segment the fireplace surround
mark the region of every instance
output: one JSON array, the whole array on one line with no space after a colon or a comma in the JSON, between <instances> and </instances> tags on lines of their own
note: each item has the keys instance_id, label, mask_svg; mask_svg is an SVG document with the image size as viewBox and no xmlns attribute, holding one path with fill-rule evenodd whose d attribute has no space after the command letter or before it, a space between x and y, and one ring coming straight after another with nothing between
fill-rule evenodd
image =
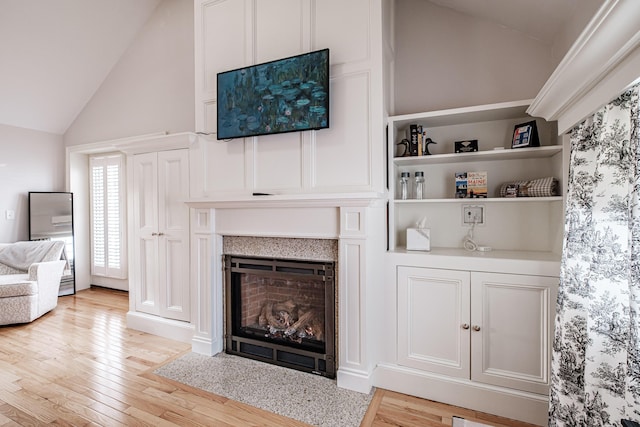
<instances>
[{"instance_id":1,"label":"fireplace surround","mask_svg":"<svg viewBox=\"0 0 640 427\"><path fill-rule=\"evenodd\" d=\"M225 284L225 352L324 376L334 379L336 372L335 337L335 262L317 261L224 255Z\"/></svg>"},{"instance_id":2,"label":"fireplace surround","mask_svg":"<svg viewBox=\"0 0 640 427\"><path fill-rule=\"evenodd\" d=\"M336 379L338 387L366 393L371 390L376 359L382 350L378 338L388 328L377 315L384 307L385 297L384 274L380 271L384 261L386 238L379 226L386 221L386 205L375 193L344 196L317 195L313 197L292 195L273 196L230 201L224 200L191 201L191 247L194 319L191 339L193 352L212 355L225 350L226 342L223 262L225 255L250 256L330 261L336 262L335 283L336 305L335 343Z\"/></svg>"}]
</instances>

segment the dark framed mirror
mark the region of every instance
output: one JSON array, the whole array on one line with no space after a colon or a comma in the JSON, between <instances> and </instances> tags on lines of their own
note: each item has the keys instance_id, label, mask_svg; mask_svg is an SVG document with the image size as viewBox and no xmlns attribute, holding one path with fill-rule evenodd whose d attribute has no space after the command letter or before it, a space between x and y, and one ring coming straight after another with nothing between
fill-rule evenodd
<instances>
[{"instance_id":1,"label":"dark framed mirror","mask_svg":"<svg viewBox=\"0 0 640 427\"><path fill-rule=\"evenodd\" d=\"M73 210L73 194L69 192L28 192L29 222L29 240L44 240L63 241L65 245L65 255L69 263L69 269L65 271L61 280L59 296L75 294L74 245Z\"/></svg>"}]
</instances>

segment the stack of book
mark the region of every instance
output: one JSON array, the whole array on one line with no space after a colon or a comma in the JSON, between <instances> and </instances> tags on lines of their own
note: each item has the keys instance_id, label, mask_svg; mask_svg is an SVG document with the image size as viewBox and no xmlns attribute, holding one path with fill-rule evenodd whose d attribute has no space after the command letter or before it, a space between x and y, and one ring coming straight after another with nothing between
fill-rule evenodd
<instances>
[{"instance_id":1,"label":"stack of book","mask_svg":"<svg viewBox=\"0 0 640 427\"><path fill-rule=\"evenodd\" d=\"M426 151L424 148L424 142L426 139L426 133L423 129L422 125L414 124L409 124L409 133L408 137L409 143L409 152L410 156L422 156Z\"/></svg>"}]
</instances>

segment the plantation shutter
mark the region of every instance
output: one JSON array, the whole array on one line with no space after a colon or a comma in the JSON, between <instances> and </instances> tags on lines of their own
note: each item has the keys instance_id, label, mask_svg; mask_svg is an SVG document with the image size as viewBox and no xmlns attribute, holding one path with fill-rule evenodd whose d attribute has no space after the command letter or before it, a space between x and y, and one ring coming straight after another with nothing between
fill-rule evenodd
<instances>
[{"instance_id":1,"label":"plantation shutter","mask_svg":"<svg viewBox=\"0 0 640 427\"><path fill-rule=\"evenodd\" d=\"M90 199L91 217L91 275L118 278L126 278L126 267L124 223L123 156L117 153L116 155L99 156L90 158L90 181L91 195Z\"/></svg>"}]
</instances>

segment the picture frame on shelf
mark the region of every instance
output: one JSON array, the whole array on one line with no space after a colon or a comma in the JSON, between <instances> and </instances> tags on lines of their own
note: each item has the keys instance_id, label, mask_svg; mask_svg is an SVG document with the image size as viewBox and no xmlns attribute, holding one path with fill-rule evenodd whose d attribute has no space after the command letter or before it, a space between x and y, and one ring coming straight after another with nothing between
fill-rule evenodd
<instances>
[{"instance_id":1,"label":"picture frame on shelf","mask_svg":"<svg viewBox=\"0 0 640 427\"><path fill-rule=\"evenodd\" d=\"M539 147L540 146L537 128L535 119L528 122L522 123L515 126L512 138L512 143L511 148Z\"/></svg>"},{"instance_id":2,"label":"picture frame on shelf","mask_svg":"<svg viewBox=\"0 0 640 427\"><path fill-rule=\"evenodd\" d=\"M472 140L455 141L454 146L454 152L457 153L478 152L478 142L477 138Z\"/></svg>"}]
</instances>

